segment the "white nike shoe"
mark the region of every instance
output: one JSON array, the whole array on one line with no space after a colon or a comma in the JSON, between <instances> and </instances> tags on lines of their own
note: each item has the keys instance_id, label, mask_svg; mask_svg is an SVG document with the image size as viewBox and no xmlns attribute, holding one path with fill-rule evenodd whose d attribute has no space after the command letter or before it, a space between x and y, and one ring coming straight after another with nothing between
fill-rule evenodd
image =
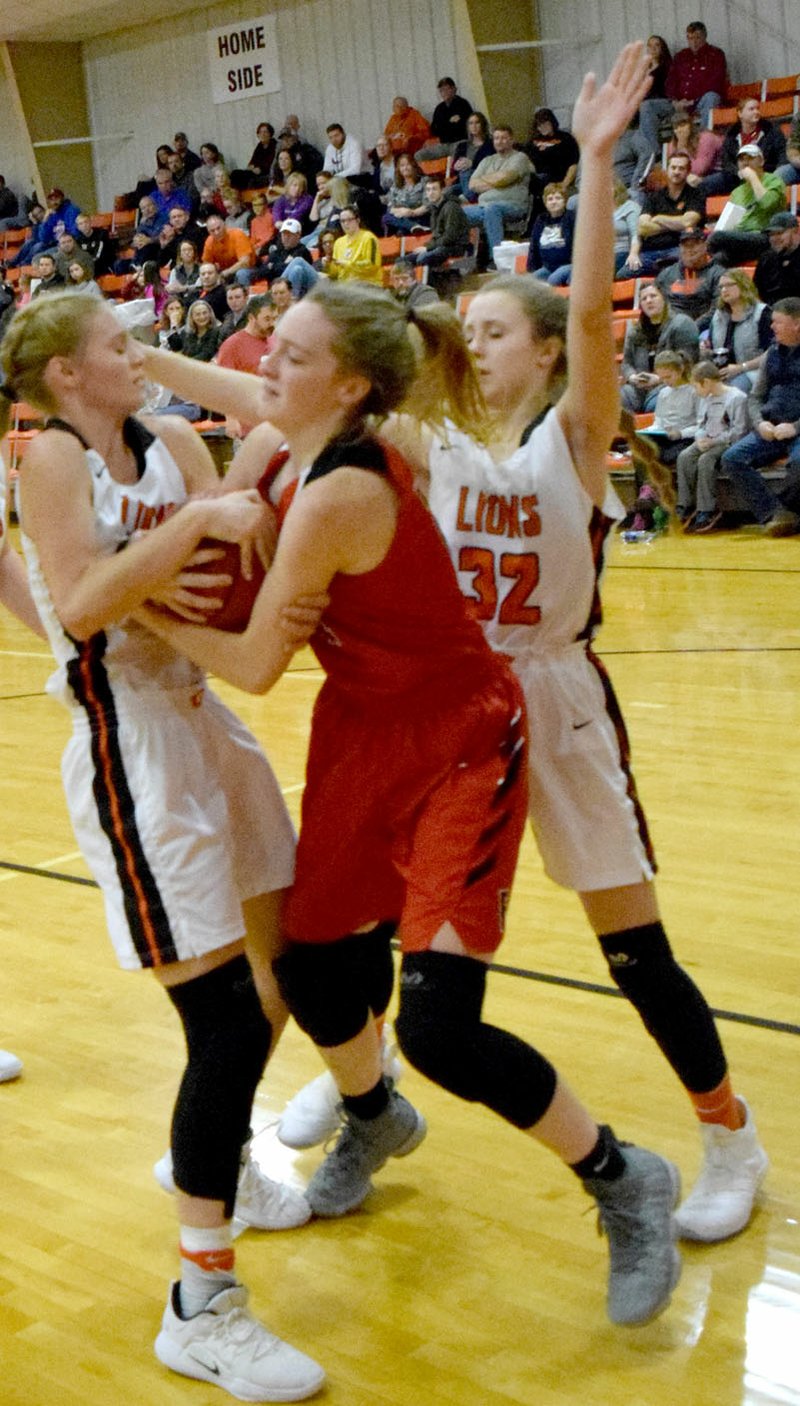
<instances>
[{"instance_id":1,"label":"white nike shoe","mask_svg":"<svg viewBox=\"0 0 800 1406\"><path fill-rule=\"evenodd\" d=\"M680 1239L712 1243L729 1238L744 1229L750 1220L757 1194L769 1168L769 1158L759 1142L751 1112L744 1100L740 1100L746 1116L746 1122L741 1129L733 1131L716 1124L700 1124L704 1147L704 1161L698 1178L686 1199L674 1214Z\"/></svg>"},{"instance_id":2,"label":"white nike shoe","mask_svg":"<svg viewBox=\"0 0 800 1406\"><path fill-rule=\"evenodd\" d=\"M303 1400L318 1391L326 1378L322 1368L308 1356L280 1340L253 1316L247 1308L248 1290L238 1283L219 1292L202 1312L188 1319L180 1316L179 1284L176 1280L172 1285L155 1346L156 1357L168 1368L188 1377L218 1385L240 1400L251 1402L279 1402Z\"/></svg>"},{"instance_id":3,"label":"white nike shoe","mask_svg":"<svg viewBox=\"0 0 800 1406\"><path fill-rule=\"evenodd\" d=\"M341 1121L341 1098L331 1072L325 1071L301 1089L287 1104L278 1123L277 1136L283 1144L293 1149L301 1150L323 1144L338 1131ZM397 1045L389 1043L385 1028L382 1037L382 1058L383 1072L397 1085L404 1068L397 1055Z\"/></svg>"},{"instance_id":4,"label":"white nike shoe","mask_svg":"<svg viewBox=\"0 0 800 1406\"><path fill-rule=\"evenodd\" d=\"M274 1181L262 1171L251 1155L248 1143L241 1167L233 1216L252 1229L277 1230L295 1228L304 1224L311 1218L311 1208L303 1192L287 1184ZM169 1150L154 1164L153 1174L164 1191L174 1195L177 1190L173 1174L172 1154Z\"/></svg>"},{"instance_id":5,"label":"white nike shoe","mask_svg":"<svg viewBox=\"0 0 800 1406\"><path fill-rule=\"evenodd\" d=\"M0 1050L0 1082L6 1082L11 1081L19 1077L22 1072L23 1066L19 1058L12 1053L4 1050Z\"/></svg>"}]
</instances>

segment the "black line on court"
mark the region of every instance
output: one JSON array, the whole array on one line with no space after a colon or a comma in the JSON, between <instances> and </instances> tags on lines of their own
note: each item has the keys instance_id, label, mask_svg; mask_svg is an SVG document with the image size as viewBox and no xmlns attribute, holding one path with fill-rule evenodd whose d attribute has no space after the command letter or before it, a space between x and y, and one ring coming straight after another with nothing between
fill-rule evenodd
<instances>
[{"instance_id":1,"label":"black line on court","mask_svg":"<svg viewBox=\"0 0 800 1406\"><path fill-rule=\"evenodd\" d=\"M714 655L729 654L738 656L744 653L751 654L767 654L800 652L800 644L783 646L752 646L740 645L736 646L664 648L642 649L619 649L598 647L597 652L602 655L639 657L654 655Z\"/></svg>"},{"instance_id":2,"label":"black line on court","mask_svg":"<svg viewBox=\"0 0 800 1406\"><path fill-rule=\"evenodd\" d=\"M0 861L0 869L58 881L96 888L99 887L94 880L83 877L59 873L35 866L31 866L4 861Z\"/></svg>"},{"instance_id":3,"label":"black line on court","mask_svg":"<svg viewBox=\"0 0 800 1406\"><path fill-rule=\"evenodd\" d=\"M33 692L7 695L0 695L0 702L24 700L25 699L37 699L47 697L46 693L42 690L38 690Z\"/></svg>"},{"instance_id":4,"label":"black line on court","mask_svg":"<svg viewBox=\"0 0 800 1406\"><path fill-rule=\"evenodd\" d=\"M619 990L600 984L492 962L490 969L498 974L512 976L525 980L622 1000L626 998ZM747 1014L719 1009L711 1009L715 1018L775 1032L800 1036L800 1025ZM83 877L64 874L38 867L0 861L0 869L57 881L98 888L94 880ZM392 944L395 950L400 950L396 940Z\"/></svg>"},{"instance_id":5,"label":"black line on court","mask_svg":"<svg viewBox=\"0 0 800 1406\"><path fill-rule=\"evenodd\" d=\"M677 564L670 565L649 562L636 564L632 562L616 561L608 564L606 569L610 572L617 570L635 570L673 572L678 571L702 574L751 574L764 575L768 574L789 575L799 574L800 568L790 567L725 566Z\"/></svg>"}]
</instances>

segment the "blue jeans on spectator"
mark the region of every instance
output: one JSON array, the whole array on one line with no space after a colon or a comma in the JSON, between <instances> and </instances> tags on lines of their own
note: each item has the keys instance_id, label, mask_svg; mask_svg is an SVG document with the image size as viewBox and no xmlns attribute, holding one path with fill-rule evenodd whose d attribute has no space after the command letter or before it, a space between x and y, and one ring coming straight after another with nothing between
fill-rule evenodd
<instances>
[{"instance_id":1,"label":"blue jeans on spectator","mask_svg":"<svg viewBox=\"0 0 800 1406\"><path fill-rule=\"evenodd\" d=\"M784 182L788 186L800 182L800 167L790 161L785 164L776 168L776 173Z\"/></svg>"},{"instance_id":2,"label":"blue jeans on spectator","mask_svg":"<svg viewBox=\"0 0 800 1406\"><path fill-rule=\"evenodd\" d=\"M678 259L680 255L680 249L678 243L674 247L659 249L648 253L643 247L640 251L641 268L631 270L625 262L615 271L615 278L621 280L652 275L662 267Z\"/></svg>"},{"instance_id":3,"label":"blue jeans on spectator","mask_svg":"<svg viewBox=\"0 0 800 1406\"><path fill-rule=\"evenodd\" d=\"M721 469L728 474L742 498L758 522L766 523L778 508L785 504L795 512L800 484L800 436L787 440L765 440L755 430L724 451L721 462ZM780 495L775 494L758 470L788 455L787 483Z\"/></svg>"},{"instance_id":4,"label":"blue jeans on spectator","mask_svg":"<svg viewBox=\"0 0 800 1406\"><path fill-rule=\"evenodd\" d=\"M465 216L470 227L478 226L484 228L492 259L493 260L495 247L503 241L504 235L503 221L505 216L520 220L525 217L525 209L516 204L503 201L494 201L489 203L463 207Z\"/></svg>"},{"instance_id":5,"label":"blue jeans on spectator","mask_svg":"<svg viewBox=\"0 0 800 1406\"><path fill-rule=\"evenodd\" d=\"M662 119L672 115L674 107L673 101L666 98L645 99L640 106L640 132L647 141L655 155L659 158L661 151L661 144L658 133ZM701 128L707 128L710 110L722 105L722 97L713 91L702 95L694 106L694 114L697 122Z\"/></svg>"},{"instance_id":6,"label":"blue jeans on spectator","mask_svg":"<svg viewBox=\"0 0 800 1406\"><path fill-rule=\"evenodd\" d=\"M289 285L296 299L300 299L314 286L320 276L314 267L301 257L295 257L288 262L280 275ZM251 284L266 277L266 266L257 266L253 268L239 270L235 277L235 281L248 290Z\"/></svg>"},{"instance_id":7,"label":"blue jeans on spectator","mask_svg":"<svg viewBox=\"0 0 800 1406\"><path fill-rule=\"evenodd\" d=\"M30 264L40 253L47 252L58 253L57 246L52 246L48 248L46 244L40 242L34 234L24 242L13 259L9 261L9 267L20 267L26 264Z\"/></svg>"},{"instance_id":8,"label":"blue jeans on spectator","mask_svg":"<svg viewBox=\"0 0 800 1406\"><path fill-rule=\"evenodd\" d=\"M570 284L571 278L571 263L558 266L555 270L550 270L543 266L532 271L535 277L547 282L551 286L566 286Z\"/></svg>"},{"instance_id":9,"label":"blue jeans on spectator","mask_svg":"<svg viewBox=\"0 0 800 1406\"><path fill-rule=\"evenodd\" d=\"M430 221L426 210L417 216L399 217L388 213L383 216L382 225L386 236L409 234L416 230L421 226L426 230L430 231Z\"/></svg>"}]
</instances>

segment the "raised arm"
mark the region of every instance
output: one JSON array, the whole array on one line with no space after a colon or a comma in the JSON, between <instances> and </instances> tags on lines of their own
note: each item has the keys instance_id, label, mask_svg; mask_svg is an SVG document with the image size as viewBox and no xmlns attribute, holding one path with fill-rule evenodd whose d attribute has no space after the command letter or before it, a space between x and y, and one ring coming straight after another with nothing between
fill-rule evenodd
<instances>
[{"instance_id":1,"label":"raised arm","mask_svg":"<svg viewBox=\"0 0 800 1406\"><path fill-rule=\"evenodd\" d=\"M256 424L264 419L261 379L249 373L232 370L153 347L144 347L145 369L150 379L167 387L182 398L211 408L248 424Z\"/></svg>"},{"instance_id":2,"label":"raised arm","mask_svg":"<svg viewBox=\"0 0 800 1406\"><path fill-rule=\"evenodd\" d=\"M615 142L627 126L650 85L645 47L639 42L623 48L606 83L598 89L593 73L585 77L573 114L573 131L580 145L582 178L573 252L567 340L569 372L568 386L558 405L559 417L584 486L598 505L603 503L606 486L606 453L619 420L619 395L612 328L611 301L614 259L612 154Z\"/></svg>"}]
</instances>

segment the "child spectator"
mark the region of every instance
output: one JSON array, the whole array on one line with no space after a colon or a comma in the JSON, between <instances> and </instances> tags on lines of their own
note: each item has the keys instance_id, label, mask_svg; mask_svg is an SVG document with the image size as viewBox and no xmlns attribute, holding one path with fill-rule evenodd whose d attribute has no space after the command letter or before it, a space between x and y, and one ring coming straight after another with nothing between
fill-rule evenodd
<instances>
[{"instance_id":1,"label":"child spectator","mask_svg":"<svg viewBox=\"0 0 800 1406\"><path fill-rule=\"evenodd\" d=\"M534 223L531 234L527 262L527 270L555 287L568 284L570 280L572 256L572 246L575 223L575 212L566 208L566 192L564 186L558 183L549 183L543 190L545 213L538 216Z\"/></svg>"},{"instance_id":2,"label":"child spectator","mask_svg":"<svg viewBox=\"0 0 800 1406\"><path fill-rule=\"evenodd\" d=\"M691 444L691 436L685 432L697 424L697 399L693 385L689 381L689 361L682 352L664 349L655 356L654 369L662 385L655 402L654 422L648 431L655 439L658 456L662 463L668 465L674 464L682 450Z\"/></svg>"},{"instance_id":3,"label":"child spectator","mask_svg":"<svg viewBox=\"0 0 800 1406\"><path fill-rule=\"evenodd\" d=\"M713 531L720 519L716 490L720 459L725 449L746 434L748 428L747 397L743 391L725 383L719 367L712 360L704 360L692 367L691 380L698 399L697 420L692 443L680 451L677 458L678 498L676 512L686 532L703 533Z\"/></svg>"}]
</instances>

